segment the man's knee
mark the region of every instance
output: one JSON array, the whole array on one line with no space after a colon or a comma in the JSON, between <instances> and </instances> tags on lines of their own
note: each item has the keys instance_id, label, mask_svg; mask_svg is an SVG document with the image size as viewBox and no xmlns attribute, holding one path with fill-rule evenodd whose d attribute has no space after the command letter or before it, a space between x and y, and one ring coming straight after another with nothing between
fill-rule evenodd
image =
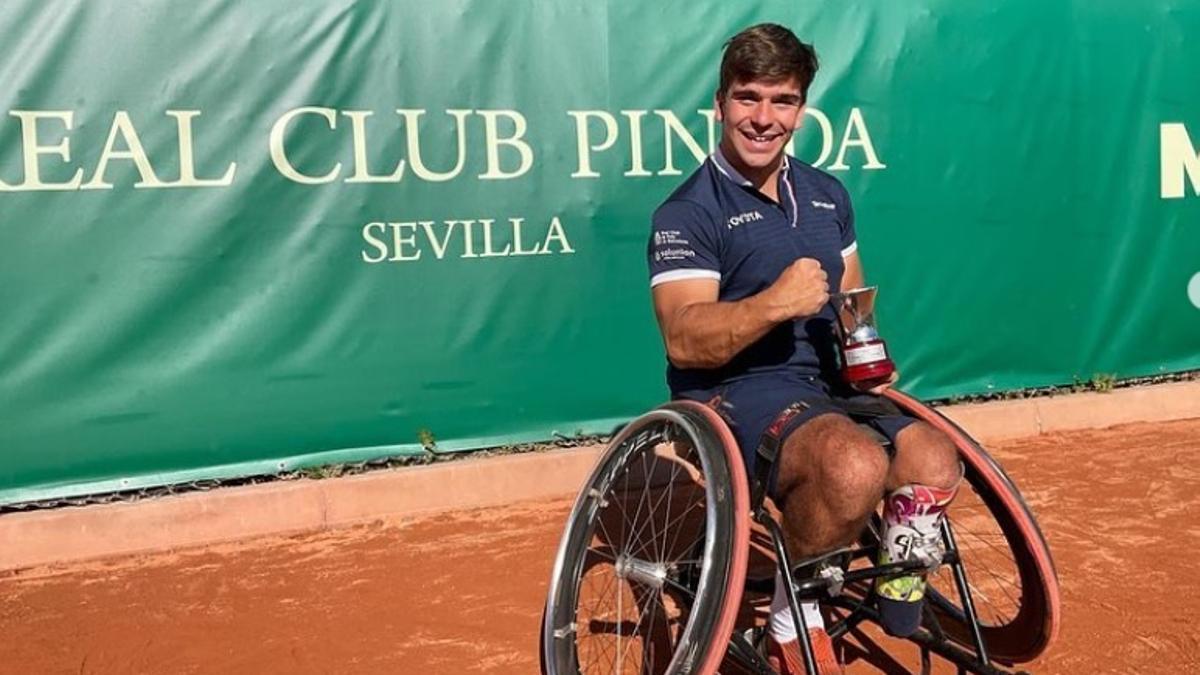
<instances>
[{"instance_id":1,"label":"man's knee","mask_svg":"<svg viewBox=\"0 0 1200 675\"><path fill-rule=\"evenodd\" d=\"M805 490L811 490L821 495L821 499L833 512L841 514L848 519L855 519L874 507L882 495L888 472L888 459L880 445L852 421L840 415L824 415L808 422L789 438L784 451L795 457L803 457L806 461L801 462L806 474L801 481Z\"/></svg>"},{"instance_id":2,"label":"man's knee","mask_svg":"<svg viewBox=\"0 0 1200 675\"><path fill-rule=\"evenodd\" d=\"M856 518L861 513L873 509L883 493L888 469L887 457L882 448L872 439L864 434L860 437L839 439L828 447L819 460L817 475L814 480L814 487L823 492L830 504L841 504L848 518Z\"/></svg>"},{"instance_id":3,"label":"man's knee","mask_svg":"<svg viewBox=\"0 0 1200 675\"><path fill-rule=\"evenodd\" d=\"M962 475L961 461L957 447L949 435L920 420L904 428L896 437L896 449L897 457L893 471L894 481L900 484L918 484L948 489L958 484Z\"/></svg>"}]
</instances>

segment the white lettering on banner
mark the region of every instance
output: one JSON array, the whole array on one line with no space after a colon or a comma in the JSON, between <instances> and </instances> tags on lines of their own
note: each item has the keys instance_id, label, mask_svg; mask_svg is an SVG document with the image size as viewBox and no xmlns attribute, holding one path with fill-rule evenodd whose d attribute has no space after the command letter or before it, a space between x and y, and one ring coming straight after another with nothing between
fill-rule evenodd
<instances>
[{"instance_id":1,"label":"white lettering on banner","mask_svg":"<svg viewBox=\"0 0 1200 675\"><path fill-rule=\"evenodd\" d=\"M629 118L630 157L631 161L630 169L622 174L627 177L647 177L653 175L645 170L643 162L641 119L648 111L622 110L621 114Z\"/></svg>"},{"instance_id":2,"label":"white lettering on banner","mask_svg":"<svg viewBox=\"0 0 1200 675\"><path fill-rule=\"evenodd\" d=\"M236 163L230 163L222 177L217 179L201 179L196 176L194 161L192 119L200 115L202 111L194 110L183 110L177 111L167 110L166 115L176 118L179 153L180 171L180 179L170 186L177 187L223 187L231 185L236 171Z\"/></svg>"},{"instance_id":3,"label":"white lettering on banner","mask_svg":"<svg viewBox=\"0 0 1200 675\"><path fill-rule=\"evenodd\" d=\"M286 110L275 119L268 132L267 149L274 168L286 180L303 185L348 184L396 184L406 179L440 183L464 177L473 147L482 170L473 177L482 181L515 180L529 175L536 165L535 143L527 138L530 124L519 110L446 109L439 112L449 120L431 122L424 108L398 108L383 116L372 110L344 110L313 105ZM114 111L105 141L91 171L72 164L72 130L79 121L75 110L11 110L8 115L18 121L24 178L18 182L0 180L0 192L114 189L113 167L124 159L136 177L134 188L227 187L234 181L238 163L229 161L218 177L197 174L196 129L201 110L166 110L165 115L173 120L178 150L178 177L166 177L152 155L128 111ZM566 110L574 125L576 158L570 178L599 178L606 172L597 166L598 157L621 146L611 158L623 164L621 177L678 176L703 161L719 142L719 127L712 109L698 109L695 116L685 119L670 109L630 110L614 113L603 110ZM853 160L863 170L884 169L861 108L852 107L840 129L822 111L808 107L804 115L814 123L820 150L813 165L833 171L848 170ZM1183 174L1191 175L1194 187L1200 180L1200 163L1182 125L1164 125L1164 187L1171 183L1173 193L1182 193ZM428 130L427 125L453 124L453 147L437 146L437 167L426 164L434 138L441 142L441 129ZM397 145L403 133L403 156L372 156ZM306 142L311 147L339 150L331 156L316 156L304 151ZM692 129L703 123L704 132Z\"/></svg>"},{"instance_id":4,"label":"white lettering on banner","mask_svg":"<svg viewBox=\"0 0 1200 675\"><path fill-rule=\"evenodd\" d=\"M821 152L818 157L811 161L813 166L822 166L827 160L833 149L833 128L828 116L818 109L809 106L805 108L804 115L813 118L819 128L821 135ZM789 154L795 155L794 146L795 134L789 141L788 150Z\"/></svg>"},{"instance_id":5,"label":"white lettering on banner","mask_svg":"<svg viewBox=\"0 0 1200 675\"><path fill-rule=\"evenodd\" d=\"M471 110L452 109L445 112L455 118L457 159L453 168L444 172L438 172L428 169L422 160L420 146L419 119L427 111L415 109L399 109L395 111L404 118L405 122L407 158L414 174L419 178L431 182L442 182L450 180L459 175L465 163L467 146L466 133L466 117L471 114Z\"/></svg>"},{"instance_id":6,"label":"white lettering on banner","mask_svg":"<svg viewBox=\"0 0 1200 675\"><path fill-rule=\"evenodd\" d=\"M709 148L707 152L701 148L696 140L673 112L669 110L657 110L653 112L664 120L663 132L665 156L665 167L657 175L682 175L681 171L675 168L673 161L673 135L682 140L685 146L691 153L697 164L702 163L708 153L712 152L714 148Z\"/></svg>"},{"instance_id":7,"label":"white lettering on banner","mask_svg":"<svg viewBox=\"0 0 1200 675\"><path fill-rule=\"evenodd\" d=\"M292 181L303 184L319 184L333 182L341 171L342 165L339 161L330 171L321 176L312 176L300 173L291 163L287 156L284 145L284 136L291 121L301 115L314 114L324 117L328 123L330 129L336 129L336 111L326 108L306 106L288 111L278 119L272 127L269 134L269 152L277 171L282 175Z\"/></svg>"},{"instance_id":8,"label":"white lettering on banner","mask_svg":"<svg viewBox=\"0 0 1200 675\"><path fill-rule=\"evenodd\" d=\"M511 110L482 110L477 113L485 118L485 141L487 152L487 171L479 176L480 179L512 179L523 175L529 171L533 164L533 150L523 139L527 129L526 118L518 112ZM520 157L520 164L514 171L506 172L500 168L499 146L508 146L515 149ZM504 138L500 137L497 128L497 119L501 115L512 121L514 129L511 136Z\"/></svg>"},{"instance_id":9,"label":"white lettering on banner","mask_svg":"<svg viewBox=\"0 0 1200 675\"><path fill-rule=\"evenodd\" d=\"M402 179L406 166L405 160L399 160L395 169L391 174L381 176L371 174L368 166L366 136L366 118L374 114L373 111L342 111L343 116L350 118L351 122L354 159L354 174L345 180L346 183L389 183L398 182Z\"/></svg>"},{"instance_id":10,"label":"white lettering on banner","mask_svg":"<svg viewBox=\"0 0 1200 675\"><path fill-rule=\"evenodd\" d=\"M443 112L454 120L455 133L454 162L448 170L434 170L426 164L422 154L422 119L428 111L422 109L396 109L404 128L406 158L395 160L395 167L390 174L374 175L369 169L367 119L375 113L368 110L346 110L339 113L350 120L350 141L354 159L354 173L342 181L346 183L399 183L410 168L413 176L427 182L447 182L460 176L466 164L469 141L468 117L475 115L482 117L486 168L477 178L483 180L515 179L528 173L534 164L533 147L524 140L528 125L524 115L514 110L484 110L448 109ZM316 115L324 118L331 132L338 132L337 119L339 111L329 108L306 106L287 111L272 126L269 137L270 156L279 173L293 182L312 185L335 182L341 176L343 167L340 162L334 163L329 171L320 175L310 175L300 172L289 158L286 137L290 125L302 115ZM502 147L516 151L518 159L515 168L506 167L501 154ZM502 135L499 121L502 117L511 123L513 130L507 135Z\"/></svg>"},{"instance_id":11,"label":"white lettering on banner","mask_svg":"<svg viewBox=\"0 0 1200 675\"><path fill-rule=\"evenodd\" d=\"M133 187L164 187L163 182L159 180L140 140L138 133L126 111L118 111L114 117L105 146L101 154L91 180L81 186L83 190L96 189L110 189L114 186L105 180L105 173L110 161L114 159L124 159L132 161L141 179ZM122 150L115 149L119 135L126 149Z\"/></svg>"},{"instance_id":12,"label":"white lettering on banner","mask_svg":"<svg viewBox=\"0 0 1200 675\"><path fill-rule=\"evenodd\" d=\"M621 110L620 114L626 119L623 126L612 113L601 110L583 110L567 111L567 115L575 120L577 167L571 178L600 178L602 173L594 168L596 156L613 148L622 137L622 125L628 141L629 164L622 175L626 177L679 176L684 172L676 164L676 145L681 142L698 164L703 162L707 154L714 151L719 141L718 126L713 109L701 109L696 111L705 122L707 151L683 122L672 110ZM885 170L888 166L881 161L862 109L854 106L849 110L840 141L835 141L834 127L826 113L808 106L804 114L816 124L820 142L820 153L810 164L831 171L846 171L852 167L848 160L861 157L859 168L866 170ZM662 146L664 165L659 170L648 170L645 165L646 142ZM642 119L650 111L663 122L656 133L647 141ZM794 155L795 135L787 146L788 153ZM833 164L824 164L837 150ZM597 120L603 127L602 137L597 131Z\"/></svg>"},{"instance_id":13,"label":"white lettering on banner","mask_svg":"<svg viewBox=\"0 0 1200 675\"><path fill-rule=\"evenodd\" d=\"M568 115L575 119L576 129L578 169L571 174L571 178L596 178L601 175L591 168L591 153L607 150L616 142L618 135L617 121L610 113L600 110L588 110L584 111L568 111ZM605 130L605 139L599 143L592 143L590 132L590 119L598 119L603 123ZM631 116L631 123L636 123L638 118ZM640 164L640 146L637 150ZM640 142L640 128L637 137ZM639 117L646 111L640 111Z\"/></svg>"},{"instance_id":14,"label":"white lettering on banner","mask_svg":"<svg viewBox=\"0 0 1200 675\"><path fill-rule=\"evenodd\" d=\"M404 252L406 246L415 248L416 244L416 240L415 235L417 224L410 222L388 224L392 228L394 256L389 260L396 261L416 260L420 259L421 253L420 249L412 253L406 254ZM402 234L405 230L409 230L407 234Z\"/></svg>"},{"instance_id":15,"label":"white lettering on banner","mask_svg":"<svg viewBox=\"0 0 1200 675\"><path fill-rule=\"evenodd\" d=\"M10 112L10 116L17 117L21 123L24 166L24 182L14 186L0 181L0 191L39 190L75 190L81 185L83 170L79 168L68 182L44 182L41 177L38 155L43 154L56 154L65 162L70 162L69 136L65 135L57 145L49 146L40 145L38 138L37 121L43 118L59 119L67 132L72 129L73 111L23 111L15 110Z\"/></svg>"},{"instance_id":16,"label":"white lettering on banner","mask_svg":"<svg viewBox=\"0 0 1200 675\"><path fill-rule=\"evenodd\" d=\"M418 261L427 249L435 260L444 260L449 252L466 259L575 253L559 217L553 216L540 243L533 242L532 247L526 247L525 218L509 217L506 223L498 225L496 220L487 218L460 220L395 222L370 222L362 227L362 237L366 246L361 252L361 259L367 263Z\"/></svg>"},{"instance_id":17,"label":"white lettering on banner","mask_svg":"<svg viewBox=\"0 0 1200 675\"><path fill-rule=\"evenodd\" d=\"M1193 146L1186 127L1181 123L1162 123L1160 127L1160 186L1162 199L1176 199L1185 197L1185 176L1190 180L1192 195L1200 195L1200 155Z\"/></svg>"},{"instance_id":18,"label":"white lettering on banner","mask_svg":"<svg viewBox=\"0 0 1200 675\"><path fill-rule=\"evenodd\" d=\"M65 132L71 131L74 118L73 111L33 111L15 110L8 113L20 121L24 180L17 184L10 184L0 180L0 192L114 189L114 185L105 178L111 161L122 159L132 161L140 180L132 185L137 188L224 187L232 184L236 169L236 163L230 163L220 179L204 179L196 176L193 121L202 112L194 110L167 110L165 114L175 119L176 133L178 144L179 180L164 181L157 175L135 127L127 111L117 111L112 120L106 142L89 181L83 182L84 169L78 167L70 180L63 182L52 182L42 179L40 155L57 155L65 162L70 163L70 137L66 134L56 145L43 145L39 133L39 120L55 119L62 123ZM123 145L125 150L118 149L118 144Z\"/></svg>"},{"instance_id":19,"label":"white lettering on banner","mask_svg":"<svg viewBox=\"0 0 1200 675\"><path fill-rule=\"evenodd\" d=\"M1189 299L1194 306L1198 309L1200 309L1200 272L1198 272L1190 279L1187 290Z\"/></svg>"},{"instance_id":20,"label":"white lettering on banner","mask_svg":"<svg viewBox=\"0 0 1200 675\"><path fill-rule=\"evenodd\" d=\"M697 111L705 118L707 131L707 147L714 150L718 144L718 133L717 135L718 124L715 117L715 110L710 108ZM794 156L793 145L794 135L789 141L786 151L790 154Z\"/></svg>"},{"instance_id":21,"label":"white lettering on banner","mask_svg":"<svg viewBox=\"0 0 1200 675\"><path fill-rule=\"evenodd\" d=\"M861 147L867 161L862 165L862 169L883 169L887 166L879 161L875 151L868 131L860 109L855 107L851 109L836 161L827 167L830 171L845 170L850 168L845 162L846 150L851 147ZM850 137L853 132L855 137Z\"/></svg>"}]
</instances>

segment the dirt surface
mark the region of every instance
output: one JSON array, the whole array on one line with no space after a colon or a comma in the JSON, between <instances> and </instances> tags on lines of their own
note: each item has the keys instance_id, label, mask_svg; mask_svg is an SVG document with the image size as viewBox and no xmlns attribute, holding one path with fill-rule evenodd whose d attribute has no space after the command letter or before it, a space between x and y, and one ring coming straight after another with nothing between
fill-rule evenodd
<instances>
[{"instance_id":1,"label":"dirt surface","mask_svg":"<svg viewBox=\"0 0 1200 675\"><path fill-rule=\"evenodd\" d=\"M569 506L568 499L492 510L446 514L410 522L376 524L331 532L63 567L23 570L0 577L0 673L334 673L537 673L539 617L558 537ZM1045 656L1025 668L1038 673L1179 673L1200 671L1200 593L1194 587L1198 568L1188 553L1200 541L1200 420L1044 436L991 448L1031 503L1054 552L1061 582L1064 611L1061 634ZM915 646L874 636L878 650L895 658L863 658L856 648L847 648L849 674L902 670L916 666ZM938 663L934 672L954 672Z\"/></svg>"}]
</instances>

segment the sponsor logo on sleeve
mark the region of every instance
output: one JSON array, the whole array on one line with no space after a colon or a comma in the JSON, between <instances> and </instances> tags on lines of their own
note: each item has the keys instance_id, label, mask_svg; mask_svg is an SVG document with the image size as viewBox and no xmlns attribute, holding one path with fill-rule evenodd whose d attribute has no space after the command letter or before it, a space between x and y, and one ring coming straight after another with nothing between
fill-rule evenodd
<instances>
[{"instance_id":1,"label":"sponsor logo on sleeve","mask_svg":"<svg viewBox=\"0 0 1200 675\"><path fill-rule=\"evenodd\" d=\"M692 248L688 239L682 237L679 230L659 230L654 233L653 239L655 248L654 259L657 262L685 260L693 258L697 255Z\"/></svg>"}]
</instances>

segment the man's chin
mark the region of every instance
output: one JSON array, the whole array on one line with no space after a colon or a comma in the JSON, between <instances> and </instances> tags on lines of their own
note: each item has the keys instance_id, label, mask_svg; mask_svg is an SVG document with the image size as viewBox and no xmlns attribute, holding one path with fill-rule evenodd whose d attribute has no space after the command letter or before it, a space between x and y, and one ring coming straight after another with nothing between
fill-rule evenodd
<instances>
[{"instance_id":1,"label":"man's chin","mask_svg":"<svg viewBox=\"0 0 1200 675\"><path fill-rule=\"evenodd\" d=\"M757 169L762 169L770 167L779 161L783 148L778 148L768 151L762 151L742 149L739 153L739 158L746 166Z\"/></svg>"}]
</instances>

